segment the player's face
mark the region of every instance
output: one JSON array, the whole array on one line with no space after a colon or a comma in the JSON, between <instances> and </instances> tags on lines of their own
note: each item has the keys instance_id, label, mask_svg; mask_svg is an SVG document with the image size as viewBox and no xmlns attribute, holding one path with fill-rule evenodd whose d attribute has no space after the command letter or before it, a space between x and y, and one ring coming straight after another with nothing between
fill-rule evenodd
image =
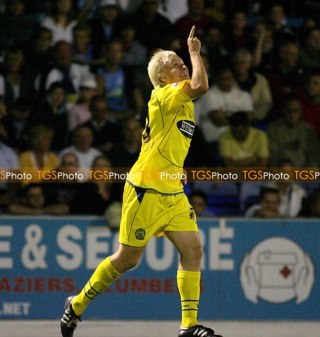
<instances>
[{"instance_id":1,"label":"player's face","mask_svg":"<svg viewBox=\"0 0 320 337\"><path fill-rule=\"evenodd\" d=\"M166 84L171 83L176 83L190 78L188 69L181 58L177 57L173 56L175 57L168 58L165 63L164 68L164 72Z\"/></svg>"}]
</instances>

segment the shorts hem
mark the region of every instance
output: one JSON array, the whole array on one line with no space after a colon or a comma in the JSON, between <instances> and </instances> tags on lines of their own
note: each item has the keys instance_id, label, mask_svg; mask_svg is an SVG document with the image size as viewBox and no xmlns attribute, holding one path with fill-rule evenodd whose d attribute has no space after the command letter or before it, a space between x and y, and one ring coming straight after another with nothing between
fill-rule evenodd
<instances>
[{"instance_id":1,"label":"shorts hem","mask_svg":"<svg viewBox=\"0 0 320 337\"><path fill-rule=\"evenodd\" d=\"M131 244L128 242L120 241L119 239L119 243L123 245L125 245L131 247L139 248L146 247L146 246L148 243L148 241L143 244L140 245L136 244Z\"/></svg>"}]
</instances>

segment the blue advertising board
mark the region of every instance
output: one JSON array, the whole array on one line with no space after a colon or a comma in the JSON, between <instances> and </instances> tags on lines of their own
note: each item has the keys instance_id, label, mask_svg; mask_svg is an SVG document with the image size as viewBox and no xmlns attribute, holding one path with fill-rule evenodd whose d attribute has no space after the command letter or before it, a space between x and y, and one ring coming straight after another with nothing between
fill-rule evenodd
<instances>
[{"instance_id":1,"label":"blue advertising board","mask_svg":"<svg viewBox=\"0 0 320 337\"><path fill-rule=\"evenodd\" d=\"M202 266L201 297L199 314L202 320L320 320L320 281L319 277L320 263L320 222L315 220L270 220L220 219L199 220L200 234L204 249ZM0 221L0 319L58 319L62 312L65 298L78 292L88 279L99 262L114 251L118 244L118 235L107 227L104 219L93 217L17 217L2 217ZM153 238L147 247L140 265L121 277L107 290L91 303L84 315L85 319L95 318L110 319L176 320L180 318L180 302L176 284L176 273L179 257L169 240L162 238Z\"/></svg>"}]
</instances>

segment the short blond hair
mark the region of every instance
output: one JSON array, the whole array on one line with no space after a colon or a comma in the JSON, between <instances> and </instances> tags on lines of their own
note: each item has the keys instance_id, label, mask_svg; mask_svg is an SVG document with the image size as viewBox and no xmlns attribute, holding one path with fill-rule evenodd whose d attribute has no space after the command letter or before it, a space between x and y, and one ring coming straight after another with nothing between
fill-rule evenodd
<instances>
[{"instance_id":1,"label":"short blond hair","mask_svg":"<svg viewBox=\"0 0 320 337\"><path fill-rule=\"evenodd\" d=\"M161 83L159 79L159 76L163 69L164 64L167 59L173 56L177 56L177 55L174 51L158 49L155 52L151 58L148 64L148 74L151 81L155 89L161 87Z\"/></svg>"}]
</instances>

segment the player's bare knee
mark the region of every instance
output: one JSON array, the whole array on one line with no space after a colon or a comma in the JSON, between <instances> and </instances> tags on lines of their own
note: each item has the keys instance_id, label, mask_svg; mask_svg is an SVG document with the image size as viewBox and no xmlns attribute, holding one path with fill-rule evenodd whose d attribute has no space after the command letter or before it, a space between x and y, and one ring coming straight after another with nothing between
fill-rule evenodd
<instances>
[{"instance_id":1,"label":"player's bare knee","mask_svg":"<svg viewBox=\"0 0 320 337\"><path fill-rule=\"evenodd\" d=\"M128 247L120 246L116 253L112 254L111 260L116 270L117 270L121 273L123 273L135 267L139 262L143 252L144 251L140 249L136 249L132 247L130 248Z\"/></svg>"}]
</instances>

